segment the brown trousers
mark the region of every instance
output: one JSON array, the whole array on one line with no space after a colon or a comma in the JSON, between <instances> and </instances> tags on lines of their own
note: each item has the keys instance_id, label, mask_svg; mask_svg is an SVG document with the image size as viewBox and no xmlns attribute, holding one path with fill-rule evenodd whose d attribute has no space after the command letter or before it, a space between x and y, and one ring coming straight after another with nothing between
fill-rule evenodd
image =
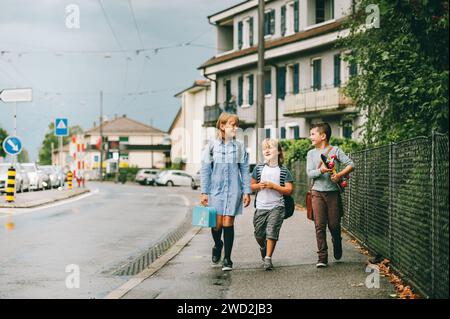
<instances>
[{"instance_id":1,"label":"brown trousers","mask_svg":"<svg viewBox=\"0 0 450 319\"><path fill-rule=\"evenodd\" d=\"M333 244L341 245L341 216L339 208L339 192L321 192L312 190L311 194L312 206L313 210L317 244L319 261L327 263L328 261L328 248L326 236L326 227L328 227L332 237Z\"/></svg>"}]
</instances>

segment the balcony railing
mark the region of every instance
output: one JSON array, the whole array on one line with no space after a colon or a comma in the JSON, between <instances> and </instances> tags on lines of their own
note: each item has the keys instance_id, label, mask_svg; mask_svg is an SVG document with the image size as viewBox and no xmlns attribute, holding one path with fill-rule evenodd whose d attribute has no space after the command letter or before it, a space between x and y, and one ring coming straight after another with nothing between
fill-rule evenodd
<instances>
[{"instance_id":1,"label":"balcony railing","mask_svg":"<svg viewBox=\"0 0 450 319\"><path fill-rule=\"evenodd\" d=\"M215 125L221 113L225 112L233 114L237 114L241 123L252 124L256 123L256 105L246 105L242 107L238 107L235 103L223 103L221 104L217 104L204 107L204 125L207 126Z\"/></svg>"},{"instance_id":2,"label":"balcony railing","mask_svg":"<svg viewBox=\"0 0 450 319\"><path fill-rule=\"evenodd\" d=\"M293 95L286 95L286 101L284 114L288 116L291 115L295 115L307 113L311 113L325 111L336 111L347 106L351 106L353 104L350 98L345 97L341 91L341 88L328 88L320 90L303 92Z\"/></svg>"}]
</instances>

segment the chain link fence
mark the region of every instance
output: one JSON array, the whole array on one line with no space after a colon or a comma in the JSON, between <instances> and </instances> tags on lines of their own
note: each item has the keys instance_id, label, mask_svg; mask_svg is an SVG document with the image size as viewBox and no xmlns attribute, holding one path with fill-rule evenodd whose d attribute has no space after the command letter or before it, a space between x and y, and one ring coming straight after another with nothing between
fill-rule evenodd
<instances>
[{"instance_id":1,"label":"chain link fence","mask_svg":"<svg viewBox=\"0 0 450 319\"><path fill-rule=\"evenodd\" d=\"M423 296L430 298L448 298L449 219L448 194L448 180L449 152L447 135L434 134L430 137L420 137L376 148L368 149L350 154L357 168L351 174L350 182L343 195L344 208L343 227L356 238L374 254L389 259L394 270ZM305 206L305 198L310 182L306 176L306 161L291 162L290 168L295 179L295 198L297 203Z\"/></svg>"}]
</instances>

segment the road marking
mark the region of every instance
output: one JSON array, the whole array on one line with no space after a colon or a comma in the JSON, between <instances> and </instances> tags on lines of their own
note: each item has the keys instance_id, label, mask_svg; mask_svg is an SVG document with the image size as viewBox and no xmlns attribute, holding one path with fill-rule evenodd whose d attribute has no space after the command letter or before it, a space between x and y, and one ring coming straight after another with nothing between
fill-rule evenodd
<instances>
[{"instance_id":1,"label":"road marking","mask_svg":"<svg viewBox=\"0 0 450 319\"><path fill-rule=\"evenodd\" d=\"M158 271L162 268L182 250L202 228L200 227L193 228L186 234L166 252L166 253L149 265L147 269L129 279L126 283L109 293L104 299L119 299L125 296L129 292Z\"/></svg>"},{"instance_id":2,"label":"road marking","mask_svg":"<svg viewBox=\"0 0 450 319\"><path fill-rule=\"evenodd\" d=\"M4 213L9 215L6 216L0 216L0 218L4 218L11 215L16 216L25 214L45 209L47 209L71 203L88 197L99 193L99 189L95 189L83 195L82 195L64 200L61 200L55 203L41 206L34 208L4 208L0 209L0 213Z\"/></svg>"}]
</instances>

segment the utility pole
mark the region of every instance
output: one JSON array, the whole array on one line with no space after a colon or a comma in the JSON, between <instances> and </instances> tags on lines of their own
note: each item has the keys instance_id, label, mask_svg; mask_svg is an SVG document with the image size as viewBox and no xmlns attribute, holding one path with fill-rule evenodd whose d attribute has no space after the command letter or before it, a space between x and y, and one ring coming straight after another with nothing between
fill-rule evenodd
<instances>
[{"instance_id":1,"label":"utility pole","mask_svg":"<svg viewBox=\"0 0 450 319\"><path fill-rule=\"evenodd\" d=\"M99 176L101 183L103 180L102 172L103 154L103 133L102 129L103 115L103 93L101 89L100 91L100 115L99 122L100 144L100 153L99 172Z\"/></svg>"},{"instance_id":2,"label":"utility pole","mask_svg":"<svg viewBox=\"0 0 450 319\"><path fill-rule=\"evenodd\" d=\"M262 153L261 145L260 145L263 138L263 134L265 119L265 106L264 83L264 70L265 64L264 57L265 53L264 40L264 22L265 0L259 0L258 13L258 54L257 77L257 98L256 141L256 162L259 163L259 160Z\"/></svg>"}]
</instances>

